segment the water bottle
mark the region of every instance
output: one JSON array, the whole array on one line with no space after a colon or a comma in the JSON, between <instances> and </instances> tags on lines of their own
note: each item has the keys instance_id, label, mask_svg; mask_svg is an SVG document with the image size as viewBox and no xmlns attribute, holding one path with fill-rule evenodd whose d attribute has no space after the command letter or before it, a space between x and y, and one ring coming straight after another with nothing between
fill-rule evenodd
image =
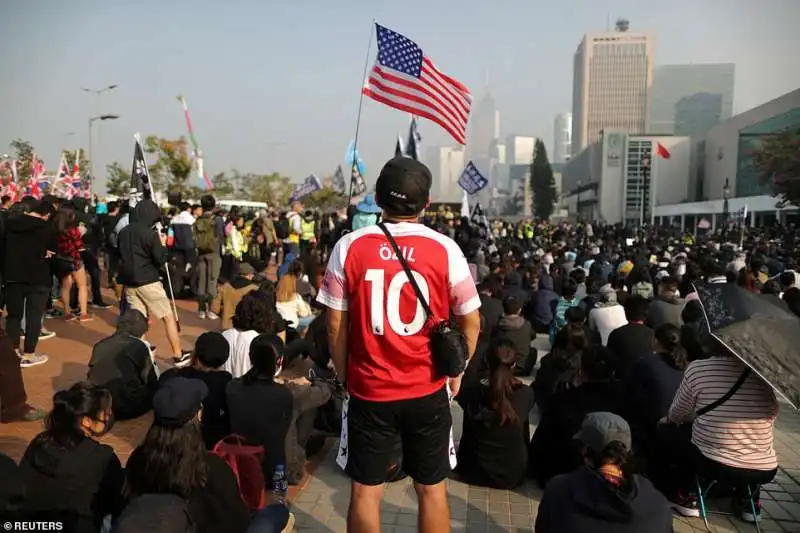
<instances>
[{"instance_id":1,"label":"water bottle","mask_svg":"<svg viewBox=\"0 0 800 533\"><path fill-rule=\"evenodd\" d=\"M285 468L283 464L278 464L275 468L272 480L272 492L275 503L286 505L287 503L288 487L288 483L285 471Z\"/></svg>"}]
</instances>

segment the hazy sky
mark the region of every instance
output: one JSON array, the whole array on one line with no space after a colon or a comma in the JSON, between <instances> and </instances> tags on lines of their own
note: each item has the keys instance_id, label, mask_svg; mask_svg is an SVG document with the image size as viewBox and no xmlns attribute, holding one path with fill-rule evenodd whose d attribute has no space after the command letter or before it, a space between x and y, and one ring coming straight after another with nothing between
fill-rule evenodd
<instances>
[{"instance_id":1,"label":"hazy sky","mask_svg":"<svg viewBox=\"0 0 800 533\"><path fill-rule=\"evenodd\" d=\"M657 1L627 0L392 0L137 0L2 0L0 43L0 154L14 137L30 139L50 170L55 167L59 148L88 147L88 117L100 110L121 115L118 121L102 123L94 154L98 172L114 159L130 166L133 132L173 137L186 134L181 107L174 96L186 95L209 174L230 168L260 172L279 171L299 180L310 172L329 173L342 161L348 142L353 138L368 35L373 19L415 40L442 70L470 86L476 100L483 94L486 71L501 114L501 134L539 135L551 147L553 119L558 112L571 110L572 57L584 32L603 29L621 15L631 20L631 30L649 30L656 36L656 64L736 62L735 112L740 112L799 87L800 0L679 0ZM406 134L408 116L365 98L359 145L370 179L393 153L396 134ZM422 120L423 155L427 146L452 143L448 136L435 124ZM96 88L118 83L119 87L100 98L80 91L81 86Z\"/></svg>"}]
</instances>

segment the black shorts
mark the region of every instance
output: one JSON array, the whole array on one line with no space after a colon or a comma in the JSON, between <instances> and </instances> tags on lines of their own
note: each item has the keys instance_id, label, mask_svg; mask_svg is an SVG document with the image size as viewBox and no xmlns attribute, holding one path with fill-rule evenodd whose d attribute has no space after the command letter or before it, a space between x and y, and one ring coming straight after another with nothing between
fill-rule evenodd
<instances>
[{"instance_id":1,"label":"black shorts","mask_svg":"<svg viewBox=\"0 0 800 533\"><path fill-rule=\"evenodd\" d=\"M353 481L368 486L382 485L386 480L387 473L396 457L396 444L399 438L402 445L402 469L415 481L423 485L435 485L446 479L450 472L449 452L452 420L447 389L443 389L423 398L386 402L374 402L350 397L347 415L348 442L347 471Z\"/></svg>"}]
</instances>

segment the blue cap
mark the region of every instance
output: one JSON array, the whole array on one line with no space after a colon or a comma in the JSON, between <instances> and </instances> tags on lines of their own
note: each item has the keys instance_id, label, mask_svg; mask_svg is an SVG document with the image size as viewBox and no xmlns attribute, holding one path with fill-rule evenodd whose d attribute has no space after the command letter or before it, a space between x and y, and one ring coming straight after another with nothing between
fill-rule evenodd
<instances>
[{"instance_id":1,"label":"blue cap","mask_svg":"<svg viewBox=\"0 0 800 533\"><path fill-rule=\"evenodd\" d=\"M171 427L180 427L191 421L200 409L208 393L208 387L204 382L198 379L192 379L181 377L174 377L161 382L153 398L154 424Z\"/></svg>"}]
</instances>

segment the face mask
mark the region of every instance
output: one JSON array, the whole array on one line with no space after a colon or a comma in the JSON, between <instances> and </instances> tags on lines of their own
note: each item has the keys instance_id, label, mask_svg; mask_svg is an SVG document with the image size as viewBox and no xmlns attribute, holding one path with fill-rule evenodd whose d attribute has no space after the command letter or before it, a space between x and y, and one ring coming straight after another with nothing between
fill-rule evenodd
<instances>
[{"instance_id":1,"label":"face mask","mask_svg":"<svg viewBox=\"0 0 800 533\"><path fill-rule=\"evenodd\" d=\"M115 417L113 411L103 423L103 429L98 432L91 430L90 431L93 437L98 438L102 437L109 433L112 429L115 423Z\"/></svg>"}]
</instances>

